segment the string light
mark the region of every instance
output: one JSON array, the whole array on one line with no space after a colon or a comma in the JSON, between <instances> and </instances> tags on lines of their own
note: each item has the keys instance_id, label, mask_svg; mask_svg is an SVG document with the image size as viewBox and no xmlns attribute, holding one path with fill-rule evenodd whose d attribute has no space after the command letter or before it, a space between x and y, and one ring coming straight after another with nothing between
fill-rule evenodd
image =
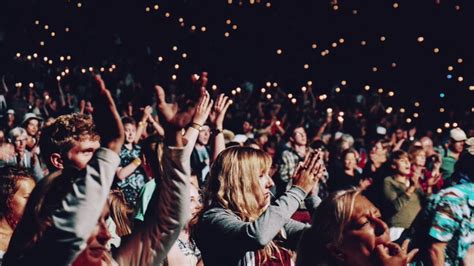
<instances>
[{"instance_id":1,"label":"string light","mask_svg":"<svg viewBox=\"0 0 474 266\"><path fill-rule=\"evenodd\" d=\"M315 43L314 43L311 45L312 49L316 49L317 48L317 44Z\"/></svg>"},{"instance_id":2,"label":"string light","mask_svg":"<svg viewBox=\"0 0 474 266\"><path fill-rule=\"evenodd\" d=\"M261 88L261 92L262 94L266 92L266 89L265 88Z\"/></svg>"},{"instance_id":3,"label":"string light","mask_svg":"<svg viewBox=\"0 0 474 266\"><path fill-rule=\"evenodd\" d=\"M450 127L450 123L446 122L444 125L445 128L449 128Z\"/></svg>"},{"instance_id":4,"label":"string light","mask_svg":"<svg viewBox=\"0 0 474 266\"><path fill-rule=\"evenodd\" d=\"M441 128L437 128L436 132L439 134L443 133L442 132L442 129Z\"/></svg>"},{"instance_id":5,"label":"string light","mask_svg":"<svg viewBox=\"0 0 474 266\"><path fill-rule=\"evenodd\" d=\"M341 83L341 85L345 86L347 83L345 80L342 80Z\"/></svg>"},{"instance_id":6,"label":"string light","mask_svg":"<svg viewBox=\"0 0 474 266\"><path fill-rule=\"evenodd\" d=\"M368 91L370 90L370 86L369 85L365 85L364 88L367 92Z\"/></svg>"},{"instance_id":7,"label":"string light","mask_svg":"<svg viewBox=\"0 0 474 266\"><path fill-rule=\"evenodd\" d=\"M448 71L452 71L453 70L453 66L448 66Z\"/></svg>"},{"instance_id":8,"label":"string light","mask_svg":"<svg viewBox=\"0 0 474 266\"><path fill-rule=\"evenodd\" d=\"M400 113L405 113L406 110L404 108L400 108L399 112L400 110Z\"/></svg>"},{"instance_id":9,"label":"string light","mask_svg":"<svg viewBox=\"0 0 474 266\"><path fill-rule=\"evenodd\" d=\"M307 85L310 86L312 86L313 83L310 79L308 82L307 80Z\"/></svg>"},{"instance_id":10,"label":"string light","mask_svg":"<svg viewBox=\"0 0 474 266\"><path fill-rule=\"evenodd\" d=\"M463 81L463 77L461 76L459 76L458 79L459 82L462 82Z\"/></svg>"},{"instance_id":11,"label":"string light","mask_svg":"<svg viewBox=\"0 0 474 266\"><path fill-rule=\"evenodd\" d=\"M422 36L421 36L417 38L417 41L421 43L422 42L424 41L424 37Z\"/></svg>"},{"instance_id":12,"label":"string light","mask_svg":"<svg viewBox=\"0 0 474 266\"><path fill-rule=\"evenodd\" d=\"M463 62L463 59L462 58L458 58L457 62L460 64L464 63Z\"/></svg>"},{"instance_id":13,"label":"string light","mask_svg":"<svg viewBox=\"0 0 474 266\"><path fill-rule=\"evenodd\" d=\"M282 54L282 50L281 49L277 49L276 52L279 56L280 55Z\"/></svg>"},{"instance_id":14,"label":"string light","mask_svg":"<svg viewBox=\"0 0 474 266\"><path fill-rule=\"evenodd\" d=\"M384 111L388 114L392 113L393 109L392 107L386 107L388 108Z\"/></svg>"},{"instance_id":15,"label":"string light","mask_svg":"<svg viewBox=\"0 0 474 266\"><path fill-rule=\"evenodd\" d=\"M293 98L293 94L289 93L288 96L289 99Z\"/></svg>"},{"instance_id":16,"label":"string light","mask_svg":"<svg viewBox=\"0 0 474 266\"><path fill-rule=\"evenodd\" d=\"M458 125L455 121L453 124L452 122L452 127L454 128L458 127Z\"/></svg>"},{"instance_id":17,"label":"string light","mask_svg":"<svg viewBox=\"0 0 474 266\"><path fill-rule=\"evenodd\" d=\"M182 58L187 58L187 54L185 53L183 53L182 56Z\"/></svg>"},{"instance_id":18,"label":"string light","mask_svg":"<svg viewBox=\"0 0 474 266\"><path fill-rule=\"evenodd\" d=\"M159 9L159 5L157 3L155 6L154 4L154 9L157 10Z\"/></svg>"},{"instance_id":19,"label":"string light","mask_svg":"<svg viewBox=\"0 0 474 266\"><path fill-rule=\"evenodd\" d=\"M434 48L433 52L434 50L434 53L439 53L440 51L440 49L438 48Z\"/></svg>"},{"instance_id":20,"label":"string light","mask_svg":"<svg viewBox=\"0 0 474 266\"><path fill-rule=\"evenodd\" d=\"M291 101L293 104L296 104L297 102L296 98L292 98Z\"/></svg>"}]
</instances>

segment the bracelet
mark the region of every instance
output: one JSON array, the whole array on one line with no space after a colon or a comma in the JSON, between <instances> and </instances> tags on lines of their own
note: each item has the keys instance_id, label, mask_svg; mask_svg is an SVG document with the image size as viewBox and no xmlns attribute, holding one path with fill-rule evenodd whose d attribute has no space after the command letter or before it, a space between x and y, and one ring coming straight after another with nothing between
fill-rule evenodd
<instances>
[{"instance_id":1,"label":"bracelet","mask_svg":"<svg viewBox=\"0 0 474 266\"><path fill-rule=\"evenodd\" d=\"M215 136L216 135L223 133L223 129L219 128L215 128L215 130L214 128L212 132Z\"/></svg>"},{"instance_id":2,"label":"bracelet","mask_svg":"<svg viewBox=\"0 0 474 266\"><path fill-rule=\"evenodd\" d=\"M141 121L137 124L140 126L144 126L148 123Z\"/></svg>"},{"instance_id":3,"label":"bracelet","mask_svg":"<svg viewBox=\"0 0 474 266\"><path fill-rule=\"evenodd\" d=\"M192 122L191 126L190 127L195 129L199 131L203 130L202 129L202 125L198 124L199 123Z\"/></svg>"},{"instance_id":4,"label":"bracelet","mask_svg":"<svg viewBox=\"0 0 474 266\"><path fill-rule=\"evenodd\" d=\"M137 167L141 165L142 163L141 159L137 157L138 158L136 158L131 162L137 166Z\"/></svg>"}]
</instances>

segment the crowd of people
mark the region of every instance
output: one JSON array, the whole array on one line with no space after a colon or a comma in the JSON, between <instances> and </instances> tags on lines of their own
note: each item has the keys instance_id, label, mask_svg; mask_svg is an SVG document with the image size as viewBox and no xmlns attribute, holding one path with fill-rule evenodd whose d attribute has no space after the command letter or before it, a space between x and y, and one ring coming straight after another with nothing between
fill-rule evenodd
<instances>
[{"instance_id":1,"label":"crowd of people","mask_svg":"<svg viewBox=\"0 0 474 266\"><path fill-rule=\"evenodd\" d=\"M165 89L156 84L153 89L133 88L133 95L123 87L107 87L101 75L93 75L87 90L80 92L71 85L58 83L58 91L12 90L3 78L0 135L0 251L3 265L237 265L467 265L474 264L474 133L472 121L466 121L448 131L445 137L401 122L400 117L386 113L380 102L369 106L368 98L347 110L340 106L323 110L317 105L311 90L305 93L301 103L291 109L277 100L287 98L276 94L271 102L253 95L251 91L238 97L231 97L209 87L206 72L192 76L192 85L184 91L175 88Z\"/></svg>"}]
</instances>

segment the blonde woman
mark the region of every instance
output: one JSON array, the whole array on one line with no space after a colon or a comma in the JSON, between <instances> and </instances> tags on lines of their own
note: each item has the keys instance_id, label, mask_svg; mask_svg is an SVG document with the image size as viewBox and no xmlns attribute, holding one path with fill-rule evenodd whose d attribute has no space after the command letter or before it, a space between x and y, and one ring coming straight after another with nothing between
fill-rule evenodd
<instances>
[{"instance_id":1,"label":"blonde woman","mask_svg":"<svg viewBox=\"0 0 474 266\"><path fill-rule=\"evenodd\" d=\"M367 266L375 265L406 266L413 258L418 251L418 248L408 252L408 239L400 246L395 243L390 242L388 227L381 218L380 211L365 197L361 195L359 190L355 189L342 190L332 194L321 203L314 214L312 227L304 233L298 251L297 266L334 265L342 266L346 265Z\"/></svg>"},{"instance_id":2,"label":"blonde woman","mask_svg":"<svg viewBox=\"0 0 474 266\"><path fill-rule=\"evenodd\" d=\"M290 251L295 249L301 233L309 225L290 219L293 214L304 199L311 210L319 201L314 190L320 177L325 169L321 158L317 152L310 153L302 164L298 166L293 177L293 186L272 204L270 189L274 184L269 174L271 163L271 157L263 151L247 147L232 147L222 151L211 166L209 179L204 196L203 209L194 230L194 235L198 246L202 253L203 261L206 266L219 265L270 265L274 263L281 265L292 265L292 255ZM313 196L306 198L310 192Z\"/></svg>"}]
</instances>

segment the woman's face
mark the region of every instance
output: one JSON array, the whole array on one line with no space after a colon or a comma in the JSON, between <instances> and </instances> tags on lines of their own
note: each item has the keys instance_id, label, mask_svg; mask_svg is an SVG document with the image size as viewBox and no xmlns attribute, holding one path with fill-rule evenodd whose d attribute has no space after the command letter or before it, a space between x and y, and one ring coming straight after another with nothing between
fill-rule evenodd
<instances>
[{"instance_id":1,"label":"woman's face","mask_svg":"<svg viewBox=\"0 0 474 266\"><path fill-rule=\"evenodd\" d=\"M424 166L426 162L426 155L424 151L423 152L419 152L415 157L414 160L414 164L418 166Z\"/></svg>"},{"instance_id":2,"label":"woman's face","mask_svg":"<svg viewBox=\"0 0 474 266\"><path fill-rule=\"evenodd\" d=\"M109 215L109 204L105 204L100 217L96 226L94 230L91 235L87 241L87 246L85 250L77 257L73 264L74 266L85 265L102 265L102 262L104 259L108 250L106 247L107 242L110 240L111 236L107 228L106 220L108 219Z\"/></svg>"},{"instance_id":3,"label":"woman's face","mask_svg":"<svg viewBox=\"0 0 474 266\"><path fill-rule=\"evenodd\" d=\"M411 164L409 159L407 158L409 157L403 157L399 159L394 161L393 167L396 171L398 174L407 176L408 175L410 174L411 168Z\"/></svg>"},{"instance_id":4,"label":"woman's face","mask_svg":"<svg viewBox=\"0 0 474 266\"><path fill-rule=\"evenodd\" d=\"M35 186L35 182L31 179L27 179L21 178L23 179L18 180L18 189L14 195L9 205L10 211L10 217L15 221L13 222L18 222L21 218L23 216L24 210L30 195Z\"/></svg>"},{"instance_id":5,"label":"woman's face","mask_svg":"<svg viewBox=\"0 0 474 266\"><path fill-rule=\"evenodd\" d=\"M190 209L192 217L193 217L198 213L202 206L201 199L201 198L197 189L197 188L192 185L190 187L190 201L191 199L190 205Z\"/></svg>"},{"instance_id":6,"label":"woman's face","mask_svg":"<svg viewBox=\"0 0 474 266\"><path fill-rule=\"evenodd\" d=\"M380 212L365 196L357 195L355 201L354 209L349 223L344 230L342 243L339 252L342 253L342 258L345 262L349 262L353 265L371 265L371 256L376 246L380 244L385 244L390 242L389 233L387 225L382 221Z\"/></svg>"},{"instance_id":7,"label":"woman's face","mask_svg":"<svg viewBox=\"0 0 474 266\"><path fill-rule=\"evenodd\" d=\"M203 125L199 133L197 142L202 145L207 145L209 142L210 134L210 130L209 126L205 125Z\"/></svg>"},{"instance_id":8,"label":"woman's face","mask_svg":"<svg viewBox=\"0 0 474 266\"><path fill-rule=\"evenodd\" d=\"M346 170L354 170L357 164L357 162L355 154L351 152L347 153L344 159L344 166Z\"/></svg>"},{"instance_id":9,"label":"woman's face","mask_svg":"<svg viewBox=\"0 0 474 266\"><path fill-rule=\"evenodd\" d=\"M124 125L124 127L125 139L126 143L132 143L135 141L136 135L136 127L134 124L128 123Z\"/></svg>"},{"instance_id":10,"label":"woman's face","mask_svg":"<svg viewBox=\"0 0 474 266\"><path fill-rule=\"evenodd\" d=\"M274 185L274 183L268 172L266 172L259 177L259 182L262 193L264 196L265 200L265 204L267 207L270 202L271 198L271 194L270 190Z\"/></svg>"}]
</instances>

